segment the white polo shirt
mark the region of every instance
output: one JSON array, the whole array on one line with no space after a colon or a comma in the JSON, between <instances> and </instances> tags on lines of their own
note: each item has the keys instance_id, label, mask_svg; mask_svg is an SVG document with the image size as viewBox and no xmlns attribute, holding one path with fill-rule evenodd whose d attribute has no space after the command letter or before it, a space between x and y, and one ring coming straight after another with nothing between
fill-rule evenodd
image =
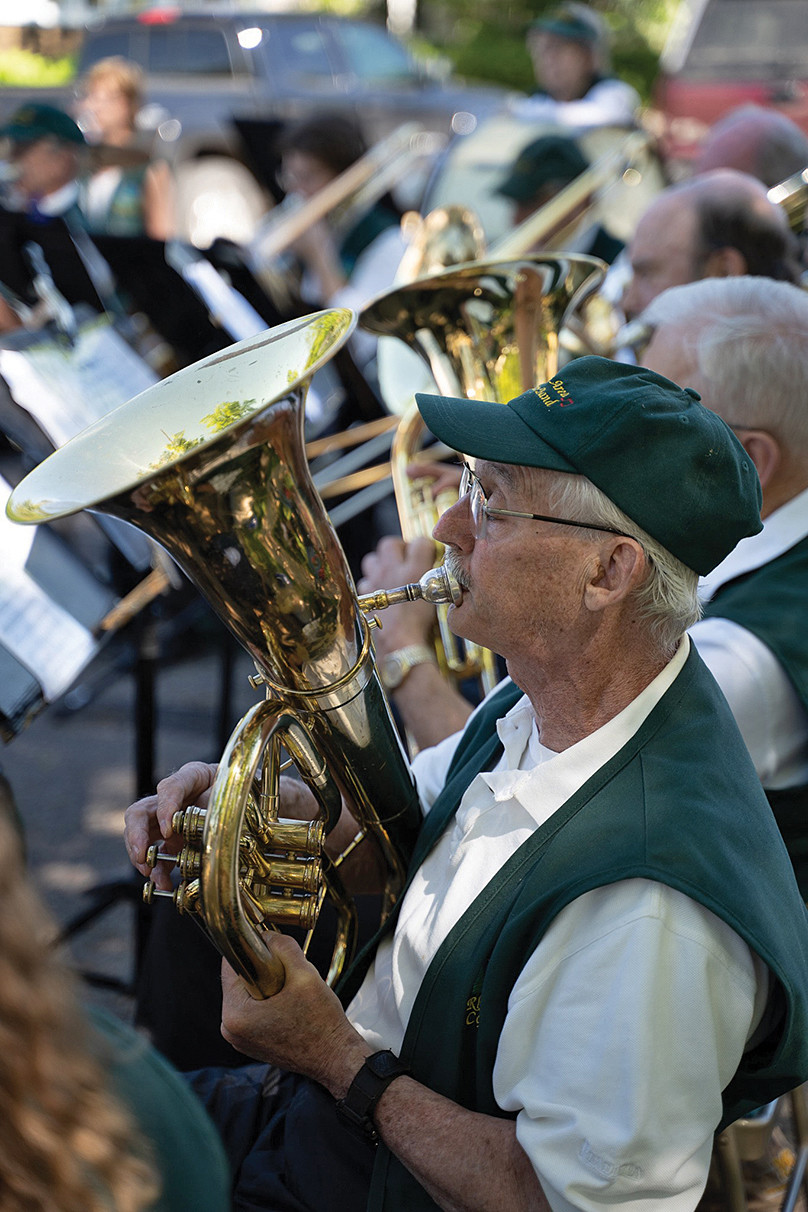
<instances>
[{"instance_id":1,"label":"white polo shirt","mask_svg":"<svg viewBox=\"0 0 808 1212\"><path fill-rule=\"evenodd\" d=\"M495 1098L503 1109L517 1112L516 1135L530 1158L553 1210L620 1208L692 1212L706 1181L714 1131L721 1116L721 1091L736 1070L745 1045L760 1020L768 993L768 970L727 924L686 896L651 880L631 879L585 893L564 909L549 928L512 989L493 1076ZM628 741L679 674L690 647L686 637L670 664L624 711L579 743L558 754L541 746L530 702L524 696L496 726L505 750L495 770L477 775L464 794L456 816L421 867L405 897L393 937L379 947L374 965L348 1010L349 1018L372 1046L399 1051L419 986L437 949L476 895L526 839ZM413 764L426 811L441 789L459 734L418 755Z\"/></svg>"},{"instance_id":2,"label":"white polo shirt","mask_svg":"<svg viewBox=\"0 0 808 1212\"><path fill-rule=\"evenodd\" d=\"M699 621L689 630L699 652L727 698L764 788L777 789L808 783L808 715L784 669L767 645L740 625L717 616ZM765 518L762 532L742 540L720 565L700 581L699 594L704 601L710 601L720 587L736 577L760 568L787 551L808 534L808 489Z\"/></svg>"}]
</instances>

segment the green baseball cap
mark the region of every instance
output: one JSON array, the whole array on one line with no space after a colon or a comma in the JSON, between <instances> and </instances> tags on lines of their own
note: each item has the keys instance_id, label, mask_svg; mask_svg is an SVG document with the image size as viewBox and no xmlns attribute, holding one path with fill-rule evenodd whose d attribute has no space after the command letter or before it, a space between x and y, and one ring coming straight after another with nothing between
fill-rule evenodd
<instances>
[{"instance_id":1,"label":"green baseball cap","mask_svg":"<svg viewBox=\"0 0 808 1212\"><path fill-rule=\"evenodd\" d=\"M580 150L574 139L566 135L552 134L539 137L522 149L505 179L496 187L495 192L519 202L527 202L534 198L541 188L549 182L569 183L589 167L589 163Z\"/></svg>"},{"instance_id":2,"label":"green baseball cap","mask_svg":"<svg viewBox=\"0 0 808 1212\"><path fill-rule=\"evenodd\" d=\"M63 141L80 145L85 145L84 136L75 121L65 112L48 104L30 102L15 110L8 122L0 128L0 137L6 137L20 143L33 142L46 137L58 138Z\"/></svg>"},{"instance_id":3,"label":"green baseball cap","mask_svg":"<svg viewBox=\"0 0 808 1212\"><path fill-rule=\"evenodd\" d=\"M603 34L597 14L588 12L581 4L562 5L548 11L533 21L529 28L536 31L549 33L569 40L591 45L597 43Z\"/></svg>"},{"instance_id":4,"label":"green baseball cap","mask_svg":"<svg viewBox=\"0 0 808 1212\"><path fill-rule=\"evenodd\" d=\"M440 440L456 450L486 460L548 469L586 476L633 521L693 571L703 575L719 564L741 539L760 532L761 490L755 467L731 429L718 416L701 404L699 395L647 369L591 356L576 359L550 381L528 390L506 404L421 394L415 397L426 426Z\"/></svg>"}]
</instances>

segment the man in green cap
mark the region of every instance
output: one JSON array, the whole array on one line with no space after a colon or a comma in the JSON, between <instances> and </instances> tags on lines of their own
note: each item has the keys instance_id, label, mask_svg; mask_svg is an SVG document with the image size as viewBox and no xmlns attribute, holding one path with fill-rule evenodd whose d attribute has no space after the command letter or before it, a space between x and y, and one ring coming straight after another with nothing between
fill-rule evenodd
<instances>
[{"instance_id":1,"label":"man in green cap","mask_svg":"<svg viewBox=\"0 0 808 1212\"><path fill-rule=\"evenodd\" d=\"M685 634L698 614L696 583L745 537L760 532L760 486L752 463L730 428L688 391L643 368L586 357L507 404L419 395L417 399L428 429L464 456L463 494L435 528L463 594L449 612L453 630L504 655L512 682L490 694L461 733L418 755L412 764L425 813L404 893L379 934L333 994L289 938L272 936L287 973L282 993L259 1003L225 964L223 1032L241 1051L286 1070L284 1079L264 1066L196 1078L231 1149L238 1208L418 1209L657 1209L692 1212L703 1193L715 1130L801 1082L808 1076L808 935L805 912L785 850L728 706ZM205 798L213 768L192 762L127 812L127 850L144 875L147 844L171 835L174 811ZM347 811L328 848L355 830ZM299 790L284 811L311 812Z\"/></svg>"},{"instance_id":2,"label":"man in green cap","mask_svg":"<svg viewBox=\"0 0 808 1212\"><path fill-rule=\"evenodd\" d=\"M606 125L633 126L640 103L640 97L631 86L611 74L609 31L601 16L587 5L573 0L567 2L549 10L531 24L527 34L527 48L531 58L538 87L536 94L514 103L513 112L521 118L583 129Z\"/></svg>"},{"instance_id":3,"label":"man in green cap","mask_svg":"<svg viewBox=\"0 0 808 1212\"><path fill-rule=\"evenodd\" d=\"M7 203L11 209L23 211L36 218L67 217L83 223L78 204L79 187L77 182L85 140L80 128L68 114L50 104L31 102L18 108L7 123L0 128L0 137L9 141L9 158L14 175Z\"/></svg>"},{"instance_id":4,"label":"man in green cap","mask_svg":"<svg viewBox=\"0 0 808 1212\"><path fill-rule=\"evenodd\" d=\"M575 139L565 132L544 134L523 147L495 192L514 202L513 224L518 227L539 209L545 206L590 167ZM625 245L597 222L593 222L590 214L594 196L594 190L574 207L565 209L559 224L550 230L542 241L537 242L529 251L538 251L552 239L551 247L562 247L567 252L579 252L597 256L610 265Z\"/></svg>"}]
</instances>

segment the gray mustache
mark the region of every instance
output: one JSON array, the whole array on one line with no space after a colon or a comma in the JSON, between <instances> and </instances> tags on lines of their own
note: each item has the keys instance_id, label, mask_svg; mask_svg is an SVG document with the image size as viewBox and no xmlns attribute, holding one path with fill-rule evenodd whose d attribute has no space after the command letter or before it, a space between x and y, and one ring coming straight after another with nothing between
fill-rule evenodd
<instances>
[{"instance_id":1,"label":"gray mustache","mask_svg":"<svg viewBox=\"0 0 808 1212\"><path fill-rule=\"evenodd\" d=\"M466 571L462 566L458 554L447 548L443 561L445 566L463 590L464 589L470 589L471 585L470 580Z\"/></svg>"}]
</instances>

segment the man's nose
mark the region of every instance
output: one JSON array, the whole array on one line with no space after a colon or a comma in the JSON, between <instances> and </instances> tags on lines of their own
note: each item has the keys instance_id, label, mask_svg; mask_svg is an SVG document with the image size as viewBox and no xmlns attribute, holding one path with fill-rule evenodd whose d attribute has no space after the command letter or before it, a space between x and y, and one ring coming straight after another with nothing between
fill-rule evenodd
<instances>
[{"instance_id":1,"label":"man's nose","mask_svg":"<svg viewBox=\"0 0 808 1212\"><path fill-rule=\"evenodd\" d=\"M432 532L433 538L442 543L456 547L467 547L473 543L473 537L469 504L469 494L466 493L440 516Z\"/></svg>"}]
</instances>

